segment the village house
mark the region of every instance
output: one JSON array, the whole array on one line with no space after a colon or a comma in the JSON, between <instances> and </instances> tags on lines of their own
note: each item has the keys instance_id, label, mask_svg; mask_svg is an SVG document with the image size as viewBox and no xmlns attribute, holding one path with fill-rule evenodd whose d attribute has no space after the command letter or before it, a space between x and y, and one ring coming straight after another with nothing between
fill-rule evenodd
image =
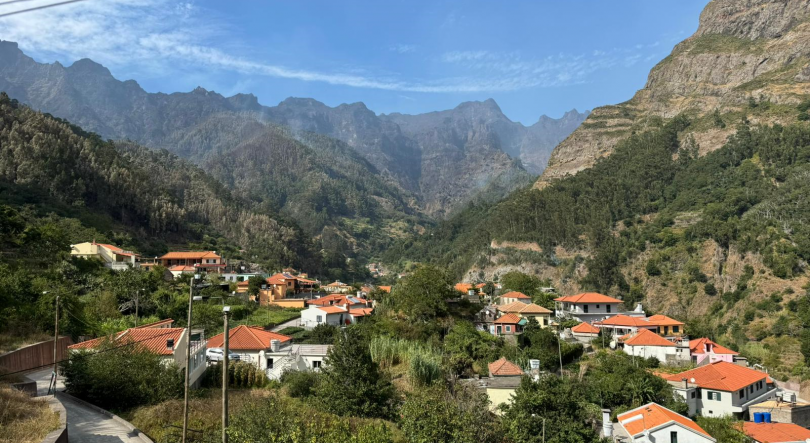
<instances>
[{"instance_id":1,"label":"village house","mask_svg":"<svg viewBox=\"0 0 810 443\"><path fill-rule=\"evenodd\" d=\"M789 423L768 423L744 422L742 426L742 432L752 439L754 443L802 443L810 441L810 430L795 424Z\"/></svg>"},{"instance_id":2,"label":"village house","mask_svg":"<svg viewBox=\"0 0 810 443\"><path fill-rule=\"evenodd\" d=\"M596 339L599 335L599 329L587 323L583 322L571 328L571 333L574 339L582 343L590 343L594 339Z\"/></svg>"},{"instance_id":3,"label":"village house","mask_svg":"<svg viewBox=\"0 0 810 443\"><path fill-rule=\"evenodd\" d=\"M139 255L131 251L124 250L114 245L98 243L94 241L75 244L71 245L71 256L89 259L95 259L99 260L108 268L115 270L125 270L130 268L140 266L137 261Z\"/></svg>"},{"instance_id":4,"label":"village house","mask_svg":"<svg viewBox=\"0 0 810 443\"><path fill-rule=\"evenodd\" d=\"M241 325L229 330L229 351L236 353L240 356L240 361L251 363L264 372L270 380L278 380L285 371L318 371L322 366L329 349L330 345L305 345L293 344L291 337L268 331L256 326L249 326ZM207 348L222 348L224 344L224 334L221 333L209 339Z\"/></svg>"},{"instance_id":5,"label":"village house","mask_svg":"<svg viewBox=\"0 0 810 443\"><path fill-rule=\"evenodd\" d=\"M520 384L524 371L518 366L505 358L502 358L493 362L488 365L489 375L489 379L482 379L484 388L490 401L490 410L499 414L502 405L511 404L515 391Z\"/></svg>"},{"instance_id":6,"label":"village house","mask_svg":"<svg viewBox=\"0 0 810 443\"><path fill-rule=\"evenodd\" d=\"M676 374L668 375L662 375L664 379L670 381L676 393L684 399L689 407L690 415L698 414L710 417L721 417L733 415L739 417L744 417L749 407L775 397L776 393L776 388L772 379L765 373L724 361L718 361L701 367Z\"/></svg>"},{"instance_id":7,"label":"village house","mask_svg":"<svg viewBox=\"0 0 810 443\"><path fill-rule=\"evenodd\" d=\"M734 358L738 353L720 345L707 338L694 339L689 341L690 352L692 363L699 366L719 361L724 361L730 363L734 363Z\"/></svg>"},{"instance_id":8,"label":"village house","mask_svg":"<svg viewBox=\"0 0 810 443\"><path fill-rule=\"evenodd\" d=\"M497 305L495 309L506 314L512 313L521 318L525 318L527 321L533 319L542 327L548 327L550 324L550 320L552 311L533 303L529 303L527 304L519 301L515 301L505 305Z\"/></svg>"},{"instance_id":9,"label":"village house","mask_svg":"<svg viewBox=\"0 0 810 443\"><path fill-rule=\"evenodd\" d=\"M597 293L582 293L576 295L559 297L555 299L555 312L557 317L564 318L572 318L582 322L592 323L598 321L611 317L619 313L622 301L612 297Z\"/></svg>"},{"instance_id":10,"label":"village house","mask_svg":"<svg viewBox=\"0 0 810 443\"><path fill-rule=\"evenodd\" d=\"M346 325L360 321L371 314L373 310L367 300L352 296L346 296L334 294L309 301L307 309L301 311L301 327L310 329L322 324L327 324L335 326L341 326Z\"/></svg>"},{"instance_id":11,"label":"village house","mask_svg":"<svg viewBox=\"0 0 810 443\"><path fill-rule=\"evenodd\" d=\"M503 315L496 319L490 327L490 334L498 336L511 335L515 335L521 333L523 328L527 322L527 320L519 317L515 314L511 313Z\"/></svg>"},{"instance_id":12,"label":"village house","mask_svg":"<svg viewBox=\"0 0 810 443\"><path fill-rule=\"evenodd\" d=\"M175 265L168 268L168 272L172 275L172 277L176 279L180 277L185 274L189 275L197 273L199 271L194 266L180 265Z\"/></svg>"},{"instance_id":13,"label":"village house","mask_svg":"<svg viewBox=\"0 0 810 443\"><path fill-rule=\"evenodd\" d=\"M320 288L324 291L328 293L339 293L343 294L350 293L354 291L353 287L339 281L335 281L326 285Z\"/></svg>"},{"instance_id":14,"label":"village house","mask_svg":"<svg viewBox=\"0 0 810 443\"><path fill-rule=\"evenodd\" d=\"M688 418L655 403L650 403L638 408L620 414L616 417L618 424L615 434L619 441L625 441L643 443L712 443L717 441L696 423Z\"/></svg>"},{"instance_id":15,"label":"village house","mask_svg":"<svg viewBox=\"0 0 810 443\"><path fill-rule=\"evenodd\" d=\"M490 332L492 326L494 322L497 318L499 314L496 305L488 305L483 308L476 314L473 322L477 330L481 331Z\"/></svg>"},{"instance_id":16,"label":"village house","mask_svg":"<svg viewBox=\"0 0 810 443\"><path fill-rule=\"evenodd\" d=\"M190 266L208 272L221 273L225 266L221 257L214 251L189 251L185 252L169 252L158 258L161 265L170 269L174 266Z\"/></svg>"},{"instance_id":17,"label":"village house","mask_svg":"<svg viewBox=\"0 0 810 443\"><path fill-rule=\"evenodd\" d=\"M255 277L259 277L263 275L263 274L256 272L226 272L222 274L222 276L224 281L231 283L247 282L250 278Z\"/></svg>"},{"instance_id":18,"label":"village house","mask_svg":"<svg viewBox=\"0 0 810 443\"><path fill-rule=\"evenodd\" d=\"M519 302L527 304L532 302L532 298L520 292L514 291L510 291L500 296L500 301L502 305L509 304L515 302Z\"/></svg>"},{"instance_id":19,"label":"village house","mask_svg":"<svg viewBox=\"0 0 810 443\"><path fill-rule=\"evenodd\" d=\"M689 349L685 342L678 344L666 339L649 329L640 329L637 333L624 340L623 349L625 353L632 356L644 358L654 357L663 365L684 365L690 363L690 356Z\"/></svg>"},{"instance_id":20,"label":"village house","mask_svg":"<svg viewBox=\"0 0 810 443\"><path fill-rule=\"evenodd\" d=\"M606 330L606 333L615 337L621 337L630 334L634 334L643 329L657 332L658 326L651 324L643 317L631 317L623 314L619 314L604 320L595 322L592 324L598 328Z\"/></svg>"},{"instance_id":21,"label":"village house","mask_svg":"<svg viewBox=\"0 0 810 443\"><path fill-rule=\"evenodd\" d=\"M647 321L652 325L656 326L657 328L655 332L664 337L673 338L684 336L684 323L664 315L654 315L647 318Z\"/></svg>"},{"instance_id":22,"label":"village house","mask_svg":"<svg viewBox=\"0 0 810 443\"><path fill-rule=\"evenodd\" d=\"M259 292L258 301L261 306L276 305L287 307L297 307L301 308L305 307L305 303L303 299L289 300L284 300L296 294L304 292L312 292L316 283L315 281L300 277L287 273L277 273L267 278L262 288Z\"/></svg>"},{"instance_id":23,"label":"village house","mask_svg":"<svg viewBox=\"0 0 810 443\"><path fill-rule=\"evenodd\" d=\"M189 343L189 334L186 328L172 328L173 320L167 319L161 321L132 328L106 337L102 337L78 343L68 347L69 352L79 352L96 348L108 340L117 345L136 344L161 356L165 364L176 364L179 369L186 369L186 348ZM189 382L191 386L197 387L206 369L206 363L205 354L206 342L201 332L194 332L191 337L191 360Z\"/></svg>"}]
</instances>

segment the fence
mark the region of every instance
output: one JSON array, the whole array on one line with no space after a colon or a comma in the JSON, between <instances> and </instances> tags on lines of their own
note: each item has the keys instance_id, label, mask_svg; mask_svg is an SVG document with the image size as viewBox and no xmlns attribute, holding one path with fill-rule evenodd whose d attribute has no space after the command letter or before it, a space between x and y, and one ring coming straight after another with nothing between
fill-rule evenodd
<instances>
[{"instance_id":1,"label":"fence","mask_svg":"<svg viewBox=\"0 0 810 443\"><path fill-rule=\"evenodd\" d=\"M8 372L15 372L41 368L54 364L53 357L53 340L50 340L30 345L2 355L0 355L0 368ZM72 338L65 336L58 338L57 347L57 361L65 360L68 355L67 347L73 344Z\"/></svg>"}]
</instances>

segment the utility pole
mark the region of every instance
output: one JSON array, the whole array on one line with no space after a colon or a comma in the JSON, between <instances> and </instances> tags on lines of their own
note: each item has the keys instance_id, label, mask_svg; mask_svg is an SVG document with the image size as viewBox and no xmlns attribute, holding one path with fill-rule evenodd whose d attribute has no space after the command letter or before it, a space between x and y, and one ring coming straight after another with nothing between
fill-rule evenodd
<instances>
[{"instance_id":1,"label":"utility pole","mask_svg":"<svg viewBox=\"0 0 810 443\"><path fill-rule=\"evenodd\" d=\"M187 337L186 356L185 379L184 410L184 414L182 434L182 443L186 443L186 440L188 428L188 416L189 394L190 369L191 349L191 336L192 314L193 291L195 279L199 276L195 274L191 277L190 282L189 302L187 320Z\"/></svg>"},{"instance_id":2,"label":"utility pole","mask_svg":"<svg viewBox=\"0 0 810 443\"><path fill-rule=\"evenodd\" d=\"M227 433L228 423L228 385L229 379L228 375L229 351L229 321L228 321L230 306L223 306L224 328L224 349L222 375L222 443L228 443L228 437Z\"/></svg>"},{"instance_id":3,"label":"utility pole","mask_svg":"<svg viewBox=\"0 0 810 443\"><path fill-rule=\"evenodd\" d=\"M143 289L136 291L135 302L135 306L136 310L135 315L135 325L136 329L138 327L139 311L139 299L140 293Z\"/></svg>"},{"instance_id":4,"label":"utility pole","mask_svg":"<svg viewBox=\"0 0 810 443\"><path fill-rule=\"evenodd\" d=\"M558 350L560 366L560 375L562 378L563 374L563 365L561 351L561 344L560 342L562 338L558 327L558 333L557 337L558 345Z\"/></svg>"},{"instance_id":5,"label":"utility pole","mask_svg":"<svg viewBox=\"0 0 810 443\"><path fill-rule=\"evenodd\" d=\"M55 330L54 335L53 358L53 370L52 381L54 396L56 391L57 378L58 362L57 358L58 342L58 332L59 310L59 297L57 294L55 301Z\"/></svg>"}]
</instances>

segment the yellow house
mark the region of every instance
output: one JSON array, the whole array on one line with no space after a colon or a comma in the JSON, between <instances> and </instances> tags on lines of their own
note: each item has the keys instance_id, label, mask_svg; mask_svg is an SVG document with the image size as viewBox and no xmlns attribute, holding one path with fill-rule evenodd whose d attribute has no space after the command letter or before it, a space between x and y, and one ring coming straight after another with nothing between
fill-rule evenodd
<instances>
[{"instance_id":1,"label":"yellow house","mask_svg":"<svg viewBox=\"0 0 810 443\"><path fill-rule=\"evenodd\" d=\"M524 372L520 367L504 358L502 358L488 365L489 375L489 379L482 379L482 387L486 389L487 395L490 401L490 410L496 414L500 414L502 404L507 405L512 403L515 391L520 384Z\"/></svg>"},{"instance_id":2,"label":"yellow house","mask_svg":"<svg viewBox=\"0 0 810 443\"><path fill-rule=\"evenodd\" d=\"M498 310L505 313L511 313L515 314L521 318L536 320L541 327L549 327L552 311L533 303L524 303L520 301L515 301L507 304L497 306Z\"/></svg>"},{"instance_id":3,"label":"yellow house","mask_svg":"<svg viewBox=\"0 0 810 443\"><path fill-rule=\"evenodd\" d=\"M138 267L136 260L138 255L133 252L124 250L116 246L109 244L102 244L94 242L87 242L71 245L71 256L89 259L97 259L102 261L106 267L115 270L124 270L130 267Z\"/></svg>"},{"instance_id":4,"label":"yellow house","mask_svg":"<svg viewBox=\"0 0 810 443\"><path fill-rule=\"evenodd\" d=\"M684 323L664 315L654 315L647 318L647 321L658 328L654 331L660 335L666 337L681 337L684 333Z\"/></svg>"}]
</instances>

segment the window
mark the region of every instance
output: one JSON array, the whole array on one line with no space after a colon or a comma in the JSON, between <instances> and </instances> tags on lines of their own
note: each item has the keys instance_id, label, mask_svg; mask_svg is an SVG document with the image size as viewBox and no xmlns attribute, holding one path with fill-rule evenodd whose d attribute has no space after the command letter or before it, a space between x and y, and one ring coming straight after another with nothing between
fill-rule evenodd
<instances>
[{"instance_id":1,"label":"window","mask_svg":"<svg viewBox=\"0 0 810 443\"><path fill-rule=\"evenodd\" d=\"M711 400L721 401L721 396L720 392L709 391L708 394L708 399Z\"/></svg>"},{"instance_id":2,"label":"window","mask_svg":"<svg viewBox=\"0 0 810 443\"><path fill-rule=\"evenodd\" d=\"M321 367L322 362L320 361L313 361L312 364L313 369L320 369Z\"/></svg>"},{"instance_id":3,"label":"window","mask_svg":"<svg viewBox=\"0 0 810 443\"><path fill-rule=\"evenodd\" d=\"M739 392L739 398L744 398L745 393L745 389L741 389Z\"/></svg>"},{"instance_id":4,"label":"window","mask_svg":"<svg viewBox=\"0 0 810 443\"><path fill-rule=\"evenodd\" d=\"M696 398L696 391L692 391L691 394L691 398L694 399Z\"/></svg>"},{"instance_id":5,"label":"window","mask_svg":"<svg viewBox=\"0 0 810 443\"><path fill-rule=\"evenodd\" d=\"M702 391L699 389L696 390L697 394L697 398L700 399L702 398Z\"/></svg>"},{"instance_id":6,"label":"window","mask_svg":"<svg viewBox=\"0 0 810 443\"><path fill-rule=\"evenodd\" d=\"M752 385L750 386L749 387L749 393L753 393L754 389L754 386Z\"/></svg>"},{"instance_id":7,"label":"window","mask_svg":"<svg viewBox=\"0 0 810 443\"><path fill-rule=\"evenodd\" d=\"M317 315L316 320L317 323L321 323L323 321L323 317L321 315Z\"/></svg>"},{"instance_id":8,"label":"window","mask_svg":"<svg viewBox=\"0 0 810 443\"><path fill-rule=\"evenodd\" d=\"M678 333L679 331L679 326L674 326L672 327L673 333Z\"/></svg>"},{"instance_id":9,"label":"window","mask_svg":"<svg viewBox=\"0 0 810 443\"><path fill-rule=\"evenodd\" d=\"M589 305L585 304L584 303L583 308L584 313L588 313L589 311Z\"/></svg>"},{"instance_id":10,"label":"window","mask_svg":"<svg viewBox=\"0 0 810 443\"><path fill-rule=\"evenodd\" d=\"M600 306L598 303L596 306L596 309L599 309L600 307Z\"/></svg>"},{"instance_id":11,"label":"window","mask_svg":"<svg viewBox=\"0 0 810 443\"><path fill-rule=\"evenodd\" d=\"M670 443L678 443L678 436L676 431L672 431L671 433L670 431Z\"/></svg>"},{"instance_id":12,"label":"window","mask_svg":"<svg viewBox=\"0 0 810 443\"><path fill-rule=\"evenodd\" d=\"M274 365L274 359L272 358L267 358L267 369L273 369Z\"/></svg>"},{"instance_id":13,"label":"window","mask_svg":"<svg viewBox=\"0 0 810 443\"><path fill-rule=\"evenodd\" d=\"M507 325L506 327L505 325L506 331L507 332L511 332L511 326Z\"/></svg>"},{"instance_id":14,"label":"window","mask_svg":"<svg viewBox=\"0 0 810 443\"><path fill-rule=\"evenodd\" d=\"M548 318L544 318L543 321L543 325L546 326L548 325Z\"/></svg>"},{"instance_id":15,"label":"window","mask_svg":"<svg viewBox=\"0 0 810 443\"><path fill-rule=\"evenodd\" d=\"M612 312L611 311L612 306L610 305L606 305L606 312L608 313Z\"/></svg>"}]
</instances>

